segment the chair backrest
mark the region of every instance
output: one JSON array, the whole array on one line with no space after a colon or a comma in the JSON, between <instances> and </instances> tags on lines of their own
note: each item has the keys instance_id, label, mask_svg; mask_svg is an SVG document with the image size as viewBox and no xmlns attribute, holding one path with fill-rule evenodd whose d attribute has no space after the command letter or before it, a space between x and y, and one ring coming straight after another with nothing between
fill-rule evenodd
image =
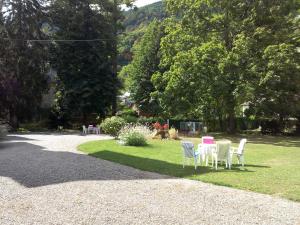
<instances>
[{"instance_id":1,"label":"chair backrest","mask_svg":"<svg viewBox=\"0 0 300 225\"><path fill-rule=\"evenodd\" d=\"M247 139L241 139L240 143L238 147L237 153L239 154L243 154L244 153L245 145L247 141Z\"/></svg>"},{"instance_id":2,"label":"chair backrest","mask_svg":"<svg viewBox=\"0 0 300 225\"><path fill-rule=\"evenodd\" d=\"M214 144L214 137L208 136L203 136L202 139L202 144Z\"/></svg>"},{"instance_id":3,"label":"chair backrest","mask_svg":"<svg viewBox=\"0 0 300 225\"><path fill-rule=\"evenodd\" d=\"M83 125L82 128L84 130L86 130L87 129L85 125Z\"/></svg>"},{"instance_id":4,"label":"chair backrest","mask_svg":"<svg viewBox=\"0 0 300 225\"><path fill-rule=\"evenodd\" d=\"M230 152L231 141L217 141L217 150L218 160L223 160L227 159L227 157Z\"/></svg>"},{"instance_id":5,"label":"chair backrest","mask_svg":"<svg viewBox=\"0 0 300 225\"><path fill-rule=\"evenodd\" d=\"M194 144L192 142L188 141L182 141L181 143L184 157L191 158L193 158L195 154L194 149Z\"/></svg>"}]
</instances>

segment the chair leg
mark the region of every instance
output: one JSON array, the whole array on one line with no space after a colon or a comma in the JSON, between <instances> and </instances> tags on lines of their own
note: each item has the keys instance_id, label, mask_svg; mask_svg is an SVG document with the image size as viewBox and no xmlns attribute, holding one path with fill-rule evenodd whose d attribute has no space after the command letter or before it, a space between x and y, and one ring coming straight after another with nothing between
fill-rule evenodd
<instances>
[{"instance_id":1,"label":"chair leg","mask_svg":"<svg viewBox=\"0 0 300 225\"><path fill-rule=\"evenodd\" d=\"M218 159L216 155L215 160L215 168L217 171L218 163Z\"/></svg>"},{"instance_id":2,"label":"chair leg","mask_svg":"<svg viewBox=\"0 0 300 225\"><path fill-rule=\"evenodd\" d=\"M242 166L244 169L244 156L242 154L241 159Z\"/></svg>"},{"instance_id":3,"label":"chair leg","mask_svg":"<svg viewBox=\"0 0 300 225\"><path fill-rule=\"evenodd\" d=\"M197 157L194 157L195 170L197 170Z\"/></svg>"}]
</instances>

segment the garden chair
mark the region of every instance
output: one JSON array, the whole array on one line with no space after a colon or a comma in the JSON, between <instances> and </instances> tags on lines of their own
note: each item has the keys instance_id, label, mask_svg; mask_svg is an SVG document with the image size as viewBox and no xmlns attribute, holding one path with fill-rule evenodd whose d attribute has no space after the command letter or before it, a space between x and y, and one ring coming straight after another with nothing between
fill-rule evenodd
<instances>
[{"instance_id":1,"label":"garden chair","mask_svg":"<svg viewBox=\"0 0 300 225\"><path fill-rule=\"evenodd\" d=\"M82 128L83 135L84 133L86 136L87 132L87 129L85 125L83 125Z\"/></svg>"},{"instance_id":2,"label":"garden chair","mask_svg":"<svg viewBox=\"0 0 300 225\"><path fill-rule=\"evenodd\" d=\"M202 144L214 144L214 137L210 136L203 136L202 139Z\"/></svg>"},{"instance_id":3,"label":"garden chair","mask_svg":"<svg viewBox=\"0 0 300 225\"><path fill-rule=\"evenodd\" d=\"M242 163L242 167L244 167L244 153L245 145L247 141L247 139L241 139L240 143L239 144L238 148L234 147L231 147L231 154L232 154L236 155L238 160L238 164Z\"/></svg>"},{"instance_id":4,"label":"garden chair","mask_svg":"<svg viewBox=\"0 0 300 225\"><path fill-rule=\"evenodd\" d=\"M181 142L183 153L183 169L185 166L186 159L194 159L195 171L197 168L197 163L199 154L196 150L195 152L194 144L191 142L187 141L183 141Z\"/></svg>"},{"instance_id":5,"label":"garden chair","mask_svg":"<svg viewBox=\"0 0 300 225\"><path fill-rule=\"evenodd\" d=\"M227 168L231 169L231 161L232 155L230 149L231 151L231 141L220 141L216 143L216 148L212 153L213 165L213 167L215 163L215 167L216 171L218 167L218 162L225 162Z\"/></svg>"},{"instance_id":6,"label":"garden chair","mask_svg":"<svg viewBox=\"0 0 300 225\"><path fill-rule=\"evenodd\" d=\"M201 140L201 144L198 145L198 151L200 152L201 156L201 161L206 161L206 166L208 166L208 161L209 155L211 155L213 150L216 148L215 141L214 142L214 137L208 136L203 136Z\"/></svg>"},{"instance_id":7,"label":"garden chair","mask_svg":"<svg viewBox=\"0 0 300 225\"><path fill-rule=\"evenodd\" d=\"M98 126L97 125L94 129L96 134L100 134L100 127Z\"/></svg>"}]
</instances>

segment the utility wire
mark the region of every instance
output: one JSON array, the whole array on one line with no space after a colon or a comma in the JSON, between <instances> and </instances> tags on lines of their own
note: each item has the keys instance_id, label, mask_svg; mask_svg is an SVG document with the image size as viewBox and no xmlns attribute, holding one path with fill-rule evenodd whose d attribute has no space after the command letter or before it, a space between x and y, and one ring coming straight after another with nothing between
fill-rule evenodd
<instances>
[{"instance_id":1,"label":"utility wire","mask_svg":"<svg viewBox=\"0 0 300 225\"><path fill-rule=\"evenodd\" d=\"M113 40L115 39L92 39L84 40L76 39L72 40L72 39L67 40L61 39L55 40L47 39L49 40L43 39L45 40L31 39L26 40L24 39L16 39L4 38L0 38L0 39L4 40L15 41L34 42L95 42L100 41Z\"/></svg>"}]
</instances>

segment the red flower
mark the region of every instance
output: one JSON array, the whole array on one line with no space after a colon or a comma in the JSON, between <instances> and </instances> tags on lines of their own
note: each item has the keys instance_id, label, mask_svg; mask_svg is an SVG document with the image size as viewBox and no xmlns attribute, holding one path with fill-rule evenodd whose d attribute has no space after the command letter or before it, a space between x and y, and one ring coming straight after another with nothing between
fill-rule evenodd
<instances>
[{"instance_id":1,"label":"red flower","mask_svg":"<svg viewBox=\"0 0 300 225\"><path fill-rule=\"evenodd\" d=\"M164 130L168 130L169 128L168 124L164 124L163 127Z\"/></svg>"},{"instance_id":2,"label":"red flower","mask_svg":"<svg viewBox=\"0 0 300 225\"><path fill-rule=\"evenodd\" d=\"M160 123L158 122L157 122L153 124L153 127L157 130L163 129L162 128L162 127Z\"/></svg>"}]
</instances>

